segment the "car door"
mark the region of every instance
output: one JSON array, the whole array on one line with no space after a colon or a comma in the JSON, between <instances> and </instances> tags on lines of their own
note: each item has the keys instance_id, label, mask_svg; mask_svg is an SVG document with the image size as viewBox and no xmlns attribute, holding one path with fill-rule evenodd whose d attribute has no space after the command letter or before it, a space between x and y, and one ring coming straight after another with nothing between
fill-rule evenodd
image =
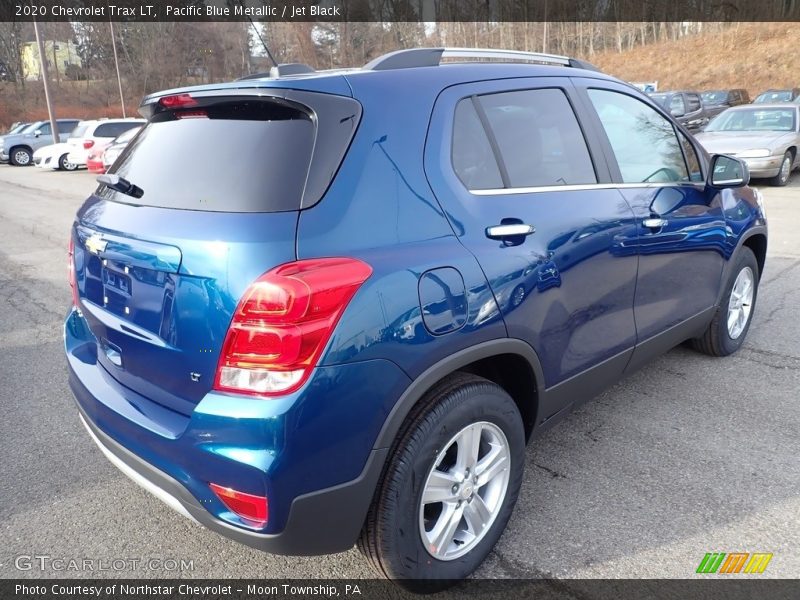
<instances>
[{"instance_id":1,"label":"car door","mask_svg":"<svg viewBox=\"0 0 800 600\"><path fill-rule=\"evenodd\" d=\"M539 78L485 82L451 87L440 95L433 112L425 158L427 176L460 241L479 259L497 303L482 312L501 312L510 337L527 341L535 350L543 368L545 393L539 416L547 418L572 402L591 395L620 376L632 352L635 339L633 308L637 258L620 242L636 235L632 209L610 182L610 175L594 133L576 115L574 89L568 78Z\"/></svg>"},{"instance_id":2,"label":"car door","mask_svg":"<svg viewBox=\"0 0 800 600\"><path fill-rule=\"evenodd\" d=\"M708 118L704 111L702 101L699 95L695 93L683 93L686 109L682 123L689 129L698 129L702 127L708 122Z\"/></svg>"},{"instance_id":3,"label":"car door","mask_svg":"<svg viewBox=\"0 0 800 600\"><path fill-rule=\"evenodd\" d=\"M625 243L636 247L639 263L634 308L638 345L632 368L648 358L648 351L658 353L699 332L713 310L717 299L727 246L727 232L721 196L704 184L705 162L693 141L656 108L627 86L583 78L575 83L590 106L602 132L613 180L619 183L620 193L631 207L636 219L637 237Z\"/></svg>"},{"instance_id":4,"label":"car door","mask_svg":"<svg viewBox=\"0 0 800 600\"><path fill-rule=\"evenodd\" d=\"M34 150L53 143L52 129L50 122L45 122L37 128L34 133L35 137L35 140L33 144Z\"/></svg>"}]
</instances>

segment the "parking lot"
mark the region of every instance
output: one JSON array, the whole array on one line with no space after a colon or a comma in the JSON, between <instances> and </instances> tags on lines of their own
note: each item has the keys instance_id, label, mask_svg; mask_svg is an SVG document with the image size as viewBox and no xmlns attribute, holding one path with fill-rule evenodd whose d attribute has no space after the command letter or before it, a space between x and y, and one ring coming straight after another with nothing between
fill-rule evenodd
<instances>
[{"instance_id":1,"label":"parking lot","mask_svg":"<svg viewBox=\"0 0 800 600\"><path fill-rule=\"evenodd\" d=\"M796 577L800 571L800 397L800 235L800 173L787 188L763 187L770 224L770 244L753 323L744 348L730 359L712 359L680 346L588 404L529 447L523 491L506 532L477 577L636 578L691 577L706 552L770 552L775 554L763 577ZM81 576L81 572L33 568L20 572L18 556L45 555L56 559L137 560L137 568L112 569L96 574L129 577L372 577L357 550L334 556L300 558L267 555L234 543L183 519L118 472L100 453L81 426L68 388L61 342L61 322L70 300L66 266L67 233L76 209L94 186L94 177L85 172L67 173L0 166L0 401L3 413L0 440L1 577ZM165 560L185 561L186 568L177 574Z\"/></svg>"}]
</instances>

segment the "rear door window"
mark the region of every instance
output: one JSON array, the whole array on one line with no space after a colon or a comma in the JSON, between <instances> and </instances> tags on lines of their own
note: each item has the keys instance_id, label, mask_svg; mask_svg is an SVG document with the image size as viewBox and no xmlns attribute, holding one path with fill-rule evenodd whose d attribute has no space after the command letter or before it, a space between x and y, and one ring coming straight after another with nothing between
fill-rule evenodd
<instances>
[{"instance_id":1,"label":"rear door window","mask_svg":"<svg viewBox=\"0 0 800 600\"><path fill-rule=\"evenodd\" d=\"M300 207L314 145L315 125L308 113L285 103L259 99L222 99L204 107L157 112L128 146L111 171L143 189L143 197L136 199L101 185L98 195L121 202L170 208L233 212L268 212L296 210Z\"/></svg>"},{"instance_id":2,"label":"rear door window","mask_svg":"<svg viewBox=\"0 0 800 600\"><path fill-rule=\"evenodd\" d=\"M460 133L454 133L454 145L458 140L461 145L475 144L482 161L486 162L487 150L494 146L497 164L504 181L504 187L516 188L588 184L597 182L595 170L582 132L568 99L562 90L553 88L487 94L477 98L477 109L484 114L484 136L488 140L477 143L459 139ZM489 179L496 181L497 175L492 169L480 185L489 185ZM474 129L476 117L472 118ZM466 106L466 99L460 106ZM454 161L458 173L459 168Z\"/></svg>"}]
</instances>

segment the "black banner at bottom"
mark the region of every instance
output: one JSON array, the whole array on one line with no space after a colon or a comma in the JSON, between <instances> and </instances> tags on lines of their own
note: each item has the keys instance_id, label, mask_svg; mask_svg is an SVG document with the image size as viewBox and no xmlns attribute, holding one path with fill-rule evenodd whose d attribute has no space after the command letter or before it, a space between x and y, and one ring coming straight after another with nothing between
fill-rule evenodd
<instances>
[{"instance_id":1,"label":"black banner at bottom","mask_svg":"<svg viewBox=\"0 0 800 600\"><path fill-rule=\"evenodd\" d=\"M800 580L742 578L675 580L646 580L640 579L590 580L537 579L533 580L479 579L455 582L447 590L436 592L445 582L366 580L254 580L231 579L210 580L172 579L151 580L79 579L38 580L0 579L0 595L1 599L58 600L88 599L113 600L223 600L292 600L298 598L346 598L356 600L419 598L409 587L421 593L435 593L435 599L472 598L506 600L526 599L543 600L621 600L632 599L663 600L795 600L800 597Z\"/></svg>"}]
</instances>

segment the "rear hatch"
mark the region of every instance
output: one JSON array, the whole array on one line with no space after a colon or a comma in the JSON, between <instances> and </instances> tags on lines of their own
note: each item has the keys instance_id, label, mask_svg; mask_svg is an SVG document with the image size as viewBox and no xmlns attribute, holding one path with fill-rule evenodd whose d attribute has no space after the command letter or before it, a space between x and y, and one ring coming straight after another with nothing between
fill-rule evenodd
<instances>
[{"instance_id":1,"label":"rear hatch","mask_svg":"<svg viewBox=\"0 0 800 600\"><path fill-rule=\"evenodd\" d=\"M360 104L349 98L308 91L254 89L175 94L150 101L143 109L150 120L119 157L110 172L142 190L132 195L102 184L80 210L72 232L75 278L80 308L98 344L98 362L121 384L171 409L188 415L213 385L218 359L234 310L248 285L268 269L295 259L295 234L299 210L320 200L335 175L360 119Z\"/></svg>"}]
</instances>

